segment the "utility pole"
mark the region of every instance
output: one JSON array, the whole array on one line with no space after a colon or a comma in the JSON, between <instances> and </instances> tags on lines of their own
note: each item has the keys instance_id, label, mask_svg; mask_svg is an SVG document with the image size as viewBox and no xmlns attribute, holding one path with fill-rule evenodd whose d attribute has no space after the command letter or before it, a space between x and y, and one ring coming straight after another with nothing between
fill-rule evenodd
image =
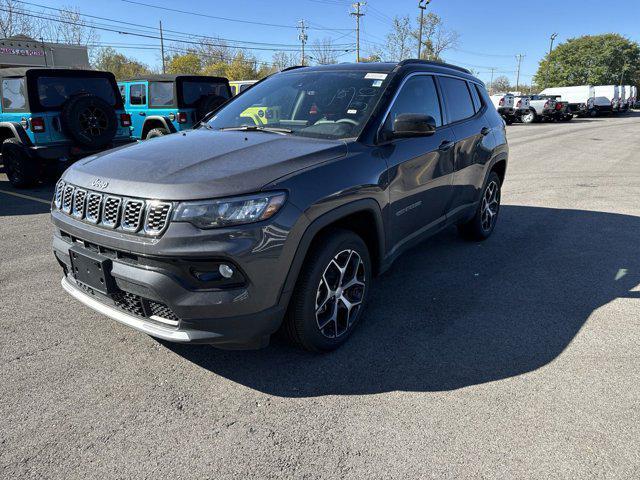
<instances>
[{"instance_id":1,"label":"utility pole","mask_svg":"<svg viewBox=\"0 0 640 480\"><path fill-rule=\"evenodd\" d=\"M551 54L553 47L554 40L556 39L558 35L557 33L553 33L550 37L550 44L546 74L546 82L545 80L546 86L550 85L549 84L549 76L551 60Z\"/></svg>"},{"instance_id":2,"label":"utility pole","mask_svg":"<svg viewBox=\"0 0 640 480\"><path fill-rule=\"evenodd\" d=\"M523 59L525 56L524 54L520 54L516 56L517 62L518 60L517 69L516 89L516 91L519 91L519 83L520 75L521 63Z\"/></svg>"},{"instance_id":3,"label":"utility pole","mask_svg":"<svg viewBox=\"0 0 640 480\"><path fill-rule=\"evenodd\" d=\"M305 46L308 39L308 35L306 34L306 30L307 26L305 24L305 20L303 19L298 22L298 28L300 32L299 35L299 39L301 42L301 66L305 66L306 62L305 51Z\"/></svg>"},{"instance_id":4,"label":"utility pole","mask_svg":"<svg viewBox=\"0 0 640 480\"><path fill-rule=\"evenodd\" d=\"M163 34L162 23L163 22L159 21L160 40L161 46L162 67L162 74L166 73L165 62L165 54L164 49Z\"/></svg>"},{"instance_id":5,"label":"utility pole","mask_svg":"<svg viewBox=\"0 0 640 480\"><path fill-rule=\"evenodd\" d=\"M489 86L490 93L494 93L492 92L493 88L493 83L494 73L496 69L493 67L490 68L491 74L491 79L489 85Z\"/></svg>"},{"instance_id":6,"label":"utility pole","mask_svg":"<svg viewBox=\"0 0 640 480\"><path fill-rule=\"evenodd\" d=\"M355 10L355 12L351 12L350 15L356 17L356 61L360 63L360 17L364 16L364 13L361 13L361 8L365 6L366 2L357 1L356 3L352 4L352 6Z\"/></svg>"},{"instance_id":7,"label":"utility pole","mask_svg":"<svg viewBox=\"0 0 640 480\"><path fill-rule=\"evenodd\" d=\"M420 18L419 32L418 45L418 59L422 58L421 57L422 38L423 32L424 12L427 6L431 0L419 0Z\"/></svg>"}]
</instances>

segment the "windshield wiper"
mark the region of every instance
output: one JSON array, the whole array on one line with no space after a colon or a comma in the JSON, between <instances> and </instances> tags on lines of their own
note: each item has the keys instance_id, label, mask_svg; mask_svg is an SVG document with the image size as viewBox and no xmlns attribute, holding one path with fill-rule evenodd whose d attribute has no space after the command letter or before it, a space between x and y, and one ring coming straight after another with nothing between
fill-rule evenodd
<instances>
[{"instance_id":1,"label":"windshield wiper","mask_svg":"<svg viewBox=\"0 0 640 480\"><path fill-rule=\"evenodd\" d=\"M284 135L284 134L293 133L293 130L284 128L270 127L261 126L255 125L243 125L245 126L231 127L223 127L218 130L223 131L257 131L270 133L274 133Z\"/></svg>"}]
</instances>

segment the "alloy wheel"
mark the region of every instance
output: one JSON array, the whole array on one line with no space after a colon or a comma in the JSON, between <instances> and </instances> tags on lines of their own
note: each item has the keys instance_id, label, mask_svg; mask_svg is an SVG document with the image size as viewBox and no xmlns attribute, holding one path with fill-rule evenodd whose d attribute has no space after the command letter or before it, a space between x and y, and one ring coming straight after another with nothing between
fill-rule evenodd
<instances>
[{"instance_id":1,"label":"alloy wheel","mask_svg":"<svg viewBox=\"0 0 640 480\"><path fill-rule=\"evenodd\" d=\"M87 135L93 137L97 137L103 134L108 128L108 119L106 113L101 108L90 106L85 109L79 116L80 126L83 132Z\"/></svg>"},{"instance_id":2,"label":"alloy wheel","mask_svg":"<svg viewBox=\"0 0 640 480\"><path fill-rule=\"evenodd\" d=\"M359 253L352 249L339 251L324 269L316 294L315 311L317 326L323 336L330 338L337 338L347 332L357 319L362 306L366 285L365 266Z\"/></svg>"},{"instance_id":3,"label":"alloy wheel","mask_svg":"<svg viewBox=\"0 0 640 480\"><path fill-rule=\"evenodd\" d=\"M481 223L482 229L486 232L490 231L494 224L497 217L500 204L500 189L498 183L492 180L486 187L482 198L481 209Z\"/></svg>"}]
</instances>

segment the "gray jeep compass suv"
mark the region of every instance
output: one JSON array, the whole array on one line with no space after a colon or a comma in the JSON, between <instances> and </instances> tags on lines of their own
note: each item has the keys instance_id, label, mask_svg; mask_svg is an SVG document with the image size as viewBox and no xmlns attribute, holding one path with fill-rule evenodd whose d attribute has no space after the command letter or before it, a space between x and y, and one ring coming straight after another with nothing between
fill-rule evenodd
<instances>
[{"instance_id":1,"label":"gray jeep compass suv","mask_svg":"<svg viewBox=\"0 0 640 480\"><path fill-rule=\"evenodd\" d=\"M88 157L70 167L56 186L51 216L56 227L52 248L64 272L62 286L71 296L101 313L148 334L170 341L208 343L229 348L264 346L280 327L296 344L313 351L331 350L345 341L364 314L373 277L387 269L402 251L449 225L457 225L462 235L479 241L488 237L495 227L508 155L504 123L494 108L482 83L463 69L440 63L409 60L398 63L369 63L291 68L264 79L217 109L192 130Z\"/></svg>"}]
</instances>

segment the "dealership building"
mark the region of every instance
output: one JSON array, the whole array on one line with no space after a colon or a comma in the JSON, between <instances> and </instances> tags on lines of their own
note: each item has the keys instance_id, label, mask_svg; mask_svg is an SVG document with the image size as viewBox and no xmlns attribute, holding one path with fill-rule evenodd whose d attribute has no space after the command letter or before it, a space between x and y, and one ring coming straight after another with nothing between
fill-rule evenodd
<instances>
[{"instance_id":1,"label":"dealership building","mask_svg":"<svg viewBox=\"0 0 640 480\"><path fill-rule=\"evenodd\" d=\"M75 45L41 42L23 35L18 35L0 40L0 68L17 67L44 67L67 68L81 68L86 69L90 68L87 47Z\"/></svg>"}]
</instances>

